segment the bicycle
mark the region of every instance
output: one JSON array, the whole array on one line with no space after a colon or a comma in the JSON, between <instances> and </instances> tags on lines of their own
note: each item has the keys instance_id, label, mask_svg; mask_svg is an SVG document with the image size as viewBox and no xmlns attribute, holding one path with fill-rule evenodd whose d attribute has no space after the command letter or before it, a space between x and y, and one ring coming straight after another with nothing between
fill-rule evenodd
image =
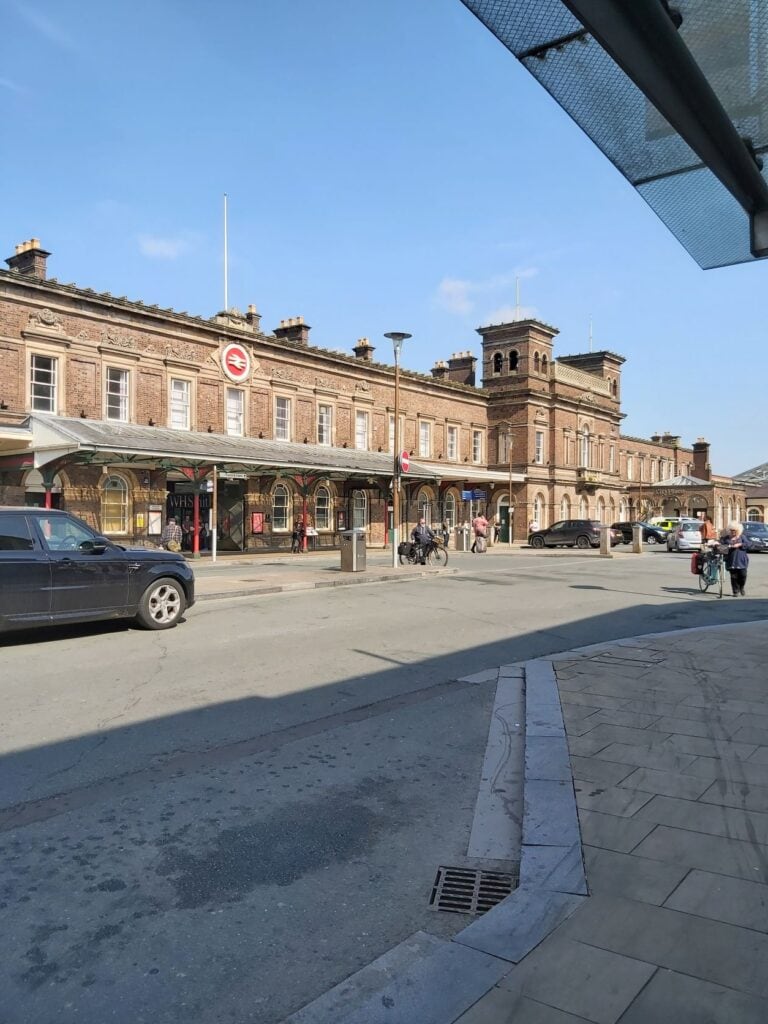
<instances>
[{"instance_id":1,"label":"bicycle","mask_svg":"<svg viewBox=\"0 0 768 1024\"><path fill-rule=\"evenodd\" d=\"M448 555L444 545L440 539L436 537L423 546L423 557L430 564L447 565ZM420 546L410 542L402 542L398 548L398 552L400 564L416 564L420 562Z\"/></svg>"},{"instance_id":2,"label":"bicycle","mask_svg":"<svg viewBox=\"0 0 768 1024\"><path fill-rule=\"evenodd\" d=\"M698 577L700 590L705 593L710 587L717 588L718 598L722 598L725 573L725 564L724 555L728 548L722 545L716 545L703 554L702 570Z\"/></svg>"}]
</instances>

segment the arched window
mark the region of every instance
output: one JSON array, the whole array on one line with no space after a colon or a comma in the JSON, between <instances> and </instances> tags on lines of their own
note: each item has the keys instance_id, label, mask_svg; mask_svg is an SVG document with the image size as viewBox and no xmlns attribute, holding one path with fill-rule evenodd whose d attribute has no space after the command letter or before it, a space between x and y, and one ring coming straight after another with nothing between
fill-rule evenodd
<instances>
[{"instance_id":1,"label":"arched window","mask_svg":"<svg viewBox=\"0 0 768 1024\"><path fill-rule=\"evenodd\" d=\"M589 509L588 502L585 496L581 495L579 502L579 518L584 519L589 518Z\"/></svg>"},{"instance_id":2,"label":"arched window","mask_svg":"<svg viewBox=\"0 0 768 1024\"><path fill-rule=\"evenodd\" d=\"M443 519L449 529L453 529L456 525L456 498L453 492L448 491L445 495L443 505Z\"/></svg>"},{"instance_id":3,"label":"arched window","mask_svg":"<svg viewBox=\"0 0 768 1024\"><path fill-rule=\"evenodd\" d=\"M273 531L283 531L289 529L289 492L287 487L283 484L277 484L274 488L272 498L272 527Z\"/></svg>"},{"instance_id":4,"label":"arched window","mask_svg":"<svg viewBox=\"0 0 768 1024\"><path fill-rule=\"evenodd\" d=\"M725 515L724 502L722 498L718 498L716 521L715 526L722 531L725 527Z\"/></svg>"},{"instance_id":5,"label":"arched window","mask_svg":"<svg viewBox=\"0 0 768 1024\"><path fill-rule=\"evenodd\" d=\"M606 524L606 507L605 500L603 497L599 497L597 504L597 516L599 520L602 524Z\"/></svg>"},{"instance_id":6,"label":"arched window","mask_svg":"<svg viewBox=\"0 0 768 1024\"><path fill-rule=\"evenodd\" d=\"M545 505L543 495L537 494L534 500L533 515L534 520L538 525L538 529L544 529L547 525L545 521Z\"/></svg>"},{"instance_id":7,"label":"arched window","mask_svg":"<svg viewBox=\"0 0 768 1024\"><path fill-rule=\"evenodd\" d=\"M542 374L547 374L548 366L548 360L546 354L543 354L541 360L541 370Z\"/></svg>"},{"instance_id":8,"label":"arched window","mask_svg":"<svg viewBox=\"0 0 768 1024\"><path fill-rule=\"evenodd\" d=\"M331 511L330 492L326 487L322 486L317 488L315 495L315 526L317 530L327 530L331 528Z\"/></svg>"},{"instance_id":9,"label":"arched window","mask_svg":"<svg viewBox=\"0 0 768 1024\"><path fill-rule=\"evenodd\" d=\"M565 495L561 498L560 509L560 519L567 520L571 518L571 505L569 496Z\"/></svg>"},{"instance_id":10,"label":"arched window","mask_svg":"<svg viewBox=\"0 0 768 1024\"><path fill-rule=\"evenodd\" d=\"M748 510L747 518L749 522L762 522L761 509L753 507Z\"/></svg>"},{"instance_id":11,"label":"arched window","mask_svg":"<svg viewBox=\"0 0 768 1024\"><path fill-rule=\"evenodd\" d=\"M615 521L616 517L615 513L616 509L615 502L613 498L609 498L609 522L611 523Z\"/></svg>"},{"instance_id":12,"label":"arched window","mask_svg":"<svg viewBox=\"0 0 768 1024\"><path fill-rule=\"evenodd\" d=\"M628 506L626 498L621 498L619 505L619 521L626 521L628 518Z\"/></svg>"},{"instance_id":13,"label":"arched window","mask_svg":"<svg viewBox=\"0 0 768 1024\"><path fill-rule=\"evenodd\" d=\"M519 354L517 350L512 350L509 354L509 368L510 372L516 372L518 368L519 358Z\"/></svg>"},{"instance_id":14,"label":"arched window","mask_svg":"<svg viewBox=\"0 0 768 1024\"><path fill-rule=\"evenodd\" d=\"M499 375L502 373L503 363L503 358L502 353L498 352L493 355L493 375Z\"/></svg>"},{"instance_id":15,"label":"arched window","mask_svg":"<svg viewBox=\"0 0 768 1024\"><path fill-rule=\"evenodd\" d=\"M534 355L534 370L537 374L540 370L540 357L538 351Z\"/></svg>"},{"instance_id":16,"label":"arched window","mask_svg":"<svg viewBox=\"0 0 768 1024\"><path fill-rule=\"evenodd\" d=\"M105 534L126 534L129 529L129 507L128 498L129 490L127 482L121 477L116 475L111 475L104 481L101 497L101 528Z\"/></svg>"},{"instance_id":17,"label":"arched window","mask_svg":"<svg viewBox=\"0 0 768 1024\"><path fill-rule=\"evenodd\" d=\"M354 490L352 494L352 501L351 516L352 520L351 525L352 529L367 529L368 521L367 496L365 491L361 490Z\"/></svg>"},{"instance_id":18,"label":"arched window","mask_svg":"<svg viewBox=\"0 0 768 1024\"><path fill-rule=\"evenodd\" d=\"M590 435L588 427L583 426L580 441L579 467L589 468L590 444Z\"/></svg>"}]
</instances>

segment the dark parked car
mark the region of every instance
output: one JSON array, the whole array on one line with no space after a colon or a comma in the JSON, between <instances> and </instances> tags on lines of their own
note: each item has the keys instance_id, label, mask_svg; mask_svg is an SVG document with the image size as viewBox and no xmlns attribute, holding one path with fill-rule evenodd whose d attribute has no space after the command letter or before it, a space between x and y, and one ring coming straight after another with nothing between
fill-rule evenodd
<instances>
[{"instance_id":1,"label":"dark parked car","mask_svg":"<svg viewBox=\"0 0 768 1024\"><path fill-rule=\"evenodd\" d=\"M747 548L748 552L759 553L768 552L768 526L764 523L758 522L742 521L743 531L743 535L747 541Z\"/></svg>"},{"instance_id":2,"label":"dark parked car","mask_svg":"<svg viewBox=\"0 0 768 1024\"><path fill-rule=\"evenodd\" d=\"M641 521L636 521L632 522L620 522L612 524L612 529L619 530L622 534L624 544L631 544L633 535L633 527L637 526L641 526L643 530L642 537L643 541L649 544L662 544L666 542L667 532L662 527Z\"/></svg>"},{"instance_id":3,"label":"dark parked car","mask_svg":"<svg viewBox=\"0 0 768 1024\"><path fill-rule=\"evenodd\" d=\"M104 619L135 618L145 629L166 629L176 625L185 610L194 603L194 574L182 555L162 550L125 548L95 533L86 523L65 511L21 507L0 509L0 631L24 627Z\"/></svg>"},{"instance_id":4,"label":"dark parked car","mask_svg":"<svg viewBox=\"0 0 768 1024\"><path fill-rule=\"evenodd\" d=\"M531 547L537 548L563 546L583 548L596 547L600 545L601 522L595 520L581 519L557 521L550 527L532 532L529 536L528 542ZM622 534L618 531L611 528L610 533L610 542L613 546L622 540Z\"/></svg>"}]
</instances>

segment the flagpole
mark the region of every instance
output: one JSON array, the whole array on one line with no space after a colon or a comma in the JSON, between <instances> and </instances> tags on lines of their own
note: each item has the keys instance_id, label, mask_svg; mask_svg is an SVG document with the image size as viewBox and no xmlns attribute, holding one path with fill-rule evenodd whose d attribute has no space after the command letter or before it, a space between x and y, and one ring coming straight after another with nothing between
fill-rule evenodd
<instances>
[{"instance_id":1,"label":"flagpole","mask_svg":"<svg viewBox=\"0 0 768 1024\"><path fill-rule=\"evenodd\" d=\"M224 312L228 312L228 223L227 210L228 196L224 192L223 201L223 249L224 297Z\"/></svg>"}]
</instances>

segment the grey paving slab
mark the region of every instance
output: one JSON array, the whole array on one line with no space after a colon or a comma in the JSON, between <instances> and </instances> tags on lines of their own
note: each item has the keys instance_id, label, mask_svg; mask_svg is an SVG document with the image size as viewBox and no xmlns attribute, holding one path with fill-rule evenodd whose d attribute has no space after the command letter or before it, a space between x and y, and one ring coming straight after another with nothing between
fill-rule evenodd
<instances>
[{"instance_id":1,"label":"grey paving slab","mask_svg":"<svg viewBox=\"0 0 768 1024\"><path fill-rule=\"evenodd\" d=\"M751 930L620 897L594 894L578 912L562 925L562 937L580 940L625 956L657 965L764 998L768 995L768 936Z\"/></svg>"},{"instance_id":2,"label":"grey paving slab","mask_svg":"<svg viewBox=\"0 0 768 1024\"><path fill-rule=\"evenodd\" d=\"M743 782L731 782L719 779L711 783L699 797L701 802L718 804L761 812L768 812L768 786L753 785ZM697 780L702 782L707 780Z\"/></svg>"},{"instance_id":3,"label":"grey paving slab","mask_svg":"<svg viewBox=\"0 0 768 1024\"><path fill-rule=\"evenodd\" d=\"M635 849L656 827L652 821L626 819L602 813L580 810L579 815L582 839L585 844L601 848L614 850L618 852L629 852Z\"/></svg>"},{"instance_id":4,"label":"grey paving slab","mask_svg":"<svg viewBox=\"0 0 768 1024\"><path fill-rule=\"evenodd\" d=\"M620 709L627 703L626 698L616 698L605 695L601 695L593 694L588 691L580 691L576 692L564 691L561 686L561 702L563 706L579 705L599 707L605 709L615 708ZM558 671L558 683L559 681L559 669Z\"/></svg>"},{"instance_id":5,"label":"grey paving slab","mask_svg":"<svg viewBox=\"0 0 768 1024\"><path fill-rule=\"evenodd\" d=\"M568 745L572 756L593 756L610 746L610 742L588 734L583 736L568 736Z\"/></svg>"},{"instance_id":6,"label":"grey paving slab","mask_svg":"<svg viewBox=\"0 0 768 1024\"><path fill-rule=\"evenodd\" d=\"M580 834L572 783L542 780L526 780L524 791L524 811L522 840L525 845L567 845L579 841Z\"/></svg>"},{"instance_id":7,"label":"grey paving slab","mask_svg":"<svg viewBox=\"0 0 768 1024\"><path fill-rule=\"evenodd\" d=\"M578 808L630 818L643 806L654 799L653 795L642 791L616 787L606 787L600 784L577 781L574 786Z\"/></svg>"},{"instance_id":8,"label":"grey paving slab","mask_svg":"<svg viewBox=\"0 0 768 1024\"><path fill-rule=\"evenodd\" d=\"M721 700L716 703L717 712L734 712L740 714L754 714L761 715L765 713L765 701L760 699L760 694L756 693L754 699L747 700L743 699L731 699ZM708 695L699 692L691 694L684 699L682 703L705 710L713 705L711 699Z\"/></svg>"},{"instance_id":9,"label":"grey paving slab","mask_svg":"<svg viewBox=\"0 0 768 1024\"><path fill-rule=\"evenodd\" d=\"M718 721L713 714L701 720L697 720L673 716L664 716L659 718L655 728L675 733L712 739L723 739L732 740L739 727L736 723L723 723Z\"/></svg>"},{"instance_id":10,"label":"grey paving slab","mask_svg":"<svg viewBox=\"0 0 768 1024\"><path fill-rule=\"evenodd\" d=\"M660 725L661 716L657 714L650 714L624 709L601 709L594 717L594 725L601 724L619 726L640 730L651 729L656 732L667 732L666 727Z\"/></svg>"},{"instance_id":11,"label":"grey paving slab","mask_svg":"<svg viewBox=\"0 0 768 1024\"><path fill-rule=\"evenodd\" d=\"M457 944L464 944L475 949L510 962L517 963L583 904L587 898L579 895L533 890L518 889L510 896L456 935L453 941Z\"/></svg>"},{"instance_id":12,"label":"grey paving slab","mask_svg":"<svg viewBox=\"0 0 768 1024\"><path fill-rule=\"evenodd\" d=\"M670 970L659 970L634 1001L621 1020L621 1024L764 1024L768 1019L768 1000L734 991L732 988L714 984Z\"/></svg>"},{"instance_id":13,"label":"grey paving slab","mask_svg":"<svg viewBox=\"0 0 768 1024\"><path fill-rule=\"evenodd\" d=\"M616 785L636 770L630 765L611 762L592 757L582 757L572 755L571 760L573 777L581 780L609 785Z\"/></svg>"},{"instance_id":14,"label":"grey paving slab","mask_svg":"<svg viewBox=\"0 0 768 1024\"><path fill-rule=\"evenodd\" d=\"M693 869L664 903L666 907L768 933L768 885Z\"/></svg>"},{"instance_id":15,"label":"grey paving slab","mask_svg":"<svg viewBox=\"0 0 768 1024\"><path fill-rule=\"evenodd\" d=\"M623 702L623 706L625 710L660 716L666 715L673 716L677 714L681 714L686 707L678 702L659 700L645 699L640 697ZM704 714L704 709L689 709L700 716Z\"/></svg>"},{"instance_id":16,"label":"grey paving slab","mask_svg":"<svg viewBox=\"0 0 768 1024\"><path fill-rule=\"evenodd\" d=\"M688 874L689 867L663 863L638 856L586 846L583 851L590 892L623 896L660 906Z\"/></svg>"},{"instance_id":17,"label":"grey paving slab","mask_svg":"<svg viewBox=\"0 0 768 1024\"><path fill-rule=\"evenodd\" d=\"M745 760L755 753L757 747L753 744L740 743L724 739L710 739L676 733L669 736L661 746L666 749L684 754L693 754L701 756L728 758L732 759L737 758ZM768 755L768 748L764 749Z\"/></svg>"},{"instance_id":18,"label":"grey paving slab","mask_svg":"<svg viewBox=\"0 0 768 1024\"><path fill-rule=\"evenodd\" d=\"M441 942L408 963L403 961L408 952L397 947L286 1020L288 1024L384 1024L445 1024L454 1020L494 986L509 969L509 965L468 946L453 942ZM369 976L362 982L358 976L367 972ZM397 968L391 966L396 950ZM379 988L374 984L377 978L384 983Z\"/></svg>"},{"instance_id":19,"label":"grey paving slab","mask_svg":"<svg viewBox=\"0 0 768 1024\"><path fill-rule=\"evenodd\" d=\"M639 768L622 778L618 785L623 788L634 789L656 794L677 797L694 800L701 796L712 785L708 780L673 772L661 771L648 768Z\"/></svg>"},{"instance_id":20,"label":"grey paving slab","mask_svg":"<svg viewBox=\"0 0 768 1024\"><path fill-rule=\"evenodd\" d=\"M499 678L512 678L525 679L525 673L524 666L520 663L512 663L500 666L498 670Z\"/></svg>"},{"instance_id":21,"label":"grey paving slab","mask_svg":"<svg viewBox=\"0 0 768 1024\"><path fill-rule=\"evenodd\" d=\"M531 708L528 703L526 694L526 736L565 736L565 729L561 710L559 705L542 705Z\"/></svg>"},{"instance_id":22,"label":"grey paving slab","mask_svg":"<svg viewBox=\"0 0 768 1024\"><path fill-rule=\"evenodd\" d=\"M594 756L610 761L628 764L638 767L646 767L670 771L682 771L695 760L696 754L683 754L657 747L632 745L617 743L613 743L593 751ZM589 739L589 735L581 738L579 742ZM573 743L569 745L573 753Z\"/></svg>"},{"instance_id":23,"label":"grey paving slab","mask_svg":"<svg viewBox=\"0 0 768 1024\"><path fill-rule=\"evenodd\" d=\"M523 680L515 675L498 679L481 776L467 851L468 856L473 858L507 860L517 858L521 839L521 813L523 778L523 761L525 742Z\"/></svg>"},{"instance_id":24,"label":"grey paving slab","mask_svg":"<svg viewBox=\"0 0 768 1024\"><path fill-rule=\"evenodd\" d=\"M660 745L671 737L671 733L642 728L633 728L619 725L597 724L589 735L614 743L645 746Z\"/></svg>"},{"instance_id":25,"label":"grey paving slab","mask_svg":"<svg viewBox=\"0 0 768 1024\"><path fill-rule=\"evenodd\" d=\"M567 1014L541 1003L497 987L493 989L457 1020L454 1024L584 1024L585 1018Z\"/></svg>"},{"instance_id":26,"label":"grey paving slab","mask_svg":"<svg viewBox=\"0 0 768 1024\"><path fill-rule=\"evenodd\" d=\"M751 763L764 764L768 765L768 746L758 746L754 751L750 758Z\"/></svg>"},{"instance_id":27,"label":"grey paving slab","mask_svg":"<svg viewBox=\"0 0 768 1024\"><path fill-rule=\"evenodd\" d=\"M557 736L545 736L527 735L525 743L525 773L526 785L529 780L553 780L571 782L571 766L568 746L564 734Z\"/></svg>"},{"instance_id":28,"label":"grey paving slab","mask_svg":"<svg viewBox=\"0 0 768 1024\"><path fill-rule=\"evenodd\" d=\"M669 825L710 835L727 837L764 844L768 843L768 814L713 804L704 804L698 801L682 800L674 797L654 796L635 813L637 818L649 818L659 824Z\"/></svg>"},{"instance_id":29,"label":"grey paving slab","mask_svg":"<svg viewBox=\"0 0 768 1024\"><path fill-rule=\"evenodd\" d=\"M720 779L740 783L745 782L753 785L768 786L768 765L762 765L751 762L737 762L725 759L717 758L698 757L687 767L683 770L683 774L709 779Z\"/></svg>"},{"instance_id":30,"label":"grey paving slab","mask_svg":"<svg viewBox=\"0 0 768 1024\"><path fill-rule=\"evenodd\" d=\"M706 836L696 832L661 825L656 827L634 847L633 852L640 856L714 872L768 884L768 846L712 835ZM642 824L638 821L631 824Z\"/></svg>"},{"instance_id":31,"label":"grey paving slab","mask_svg":"<svg viewBox=\"0 0 768 1024\"><path fill-rule=\"evenodd\" d=\"M587 895L587 886L581 844L577 842L568 846L523 846L521 850L520 873L520 884L522 888L537 889Z\"/></svg>"},{"instance_id":32,"label":"grey paving slab","mask_svg":"<svg viewBox=\"0 0 768 1024\"><path fill-rule=\"evenodd\" d=\"M527 996L566 1012L574 1013L598 1024L615 1024L656 970L654 965L631 958L575 940L554 936L542 945L500 981L499 987Z\"/></svg>"},{"instance_id":33,"label":"grey paving slab","mask_svg":"<svg viewBox=\"0 0 768 1024\"><path fill-rule=\"evenodd\" d=\"M537 707L548 705L560 706L560 698L557 680L550 660L543 659L529 661L525 663L526 699L530 707Z\"/></svg>"},{"instance_id":34,"label":"grey paving slab","mask_svg":"<svg viewBox=\"0 0 768 1024\"><path fill-rule=\"evenodd\" d=\"M499 670L495 668L486 670L466 676L462 677L458 680L459 682L480 683L494 682L499 678Z\"/></svg>"}]
</instances>

